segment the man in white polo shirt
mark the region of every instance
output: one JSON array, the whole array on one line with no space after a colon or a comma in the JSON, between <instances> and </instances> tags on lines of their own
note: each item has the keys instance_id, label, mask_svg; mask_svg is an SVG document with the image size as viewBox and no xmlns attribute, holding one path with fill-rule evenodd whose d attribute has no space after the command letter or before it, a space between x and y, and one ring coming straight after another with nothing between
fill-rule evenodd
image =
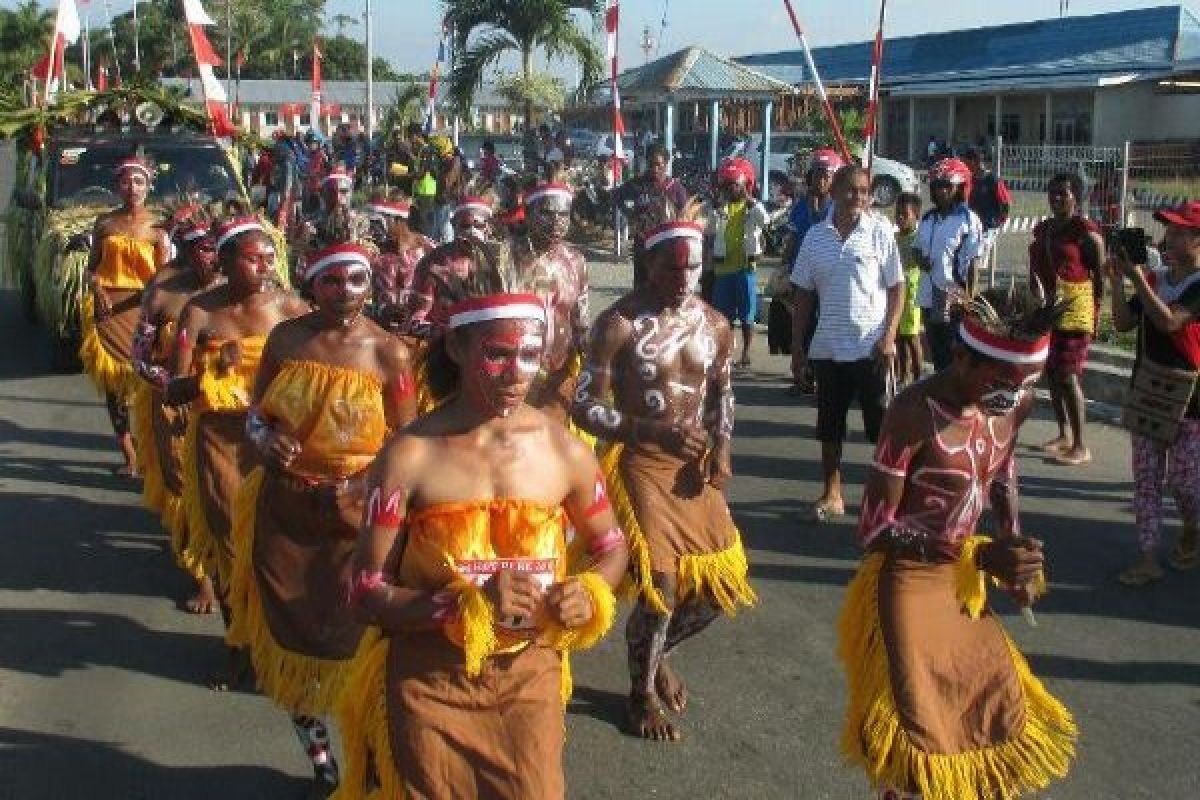
<instances>
[{"instance_id":1,"label":"man in white polo shirt","mask_svg":"<svg viewBox=\"0 0 1200 800\"><path fill-rule=\"evenodd\" d=\"M894 367L896 333L904 299L904 277L892 222L868 209L871 201L869 172L859 166L845 166L833 177L833 213L809 229L797 256L791 279L797 289L793 317L793 342L803 342L811 321L814 301L819 301L821 312L808 352L793 348L793 374L801 374L810 359L817 378L817 438L821 442L824 489L820 498L807 510L807 520L819 522L845 513L840 467L848 410L856 395L861 408L867 440L875 443L888 397L889 378Z\"/></svg>"}]
</instances>

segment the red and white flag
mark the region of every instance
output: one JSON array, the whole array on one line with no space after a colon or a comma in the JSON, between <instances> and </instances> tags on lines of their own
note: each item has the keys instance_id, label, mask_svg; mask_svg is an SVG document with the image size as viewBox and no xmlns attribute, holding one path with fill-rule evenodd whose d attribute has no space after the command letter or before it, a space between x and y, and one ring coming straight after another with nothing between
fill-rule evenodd
<instances>
[{"instance_id":1,"label":"red and white flag","mask_svg":"<svg viewBox=\"0 0 1200 800\"><path fill-rule=\"evenodd\" d=\"M55 24L49 52L32 67L31 76L42 81L44 85L44 98L47 103L64 84L65 64L65 47L77 43L81 34L81 25L75 0L60 0L55 19Z\"/></svg>"},{"instance_id":2,"label":"red and white flag","mask_svg":"<svg viewBox=\"0 0 1200 800\"><path fill-rule=\"evenodd\" d=\"M623 141L625 130L622 114L618 78L619 71L618 60L619 0L611 0L605 15L607 57L610 65L610 71L614 140L614 160L613 164L614 180L619 182L624 158Z\"/></svg>"},{"instance_id":3,"label":"red and white flag","mask_svg":"<svg viewBox=\"0 0 1200 800\"><path fill-rule=\"evenodd\" d=\"M319 131L322 102L321 60L323 56L319 49L317 41L314 37L312 52L311 102L310 109L310 127Z\"/></svg>"},{"instance_id":4,"label":"red and white flag","mask_svg":"<svg viewBox=\"0 0 1200 800\"><path fill-rule=\"evenodd\" d=\"M207 36L204 27L216 24L203 7L200 0L183 0L185 17L198 67L206 110L209 116L214 134L220 137L232 136L236 132L236 128L229 119L226 109L227 95L223 84L216 78L214 69L222 64Z\"/></svg>"}]
</instances>

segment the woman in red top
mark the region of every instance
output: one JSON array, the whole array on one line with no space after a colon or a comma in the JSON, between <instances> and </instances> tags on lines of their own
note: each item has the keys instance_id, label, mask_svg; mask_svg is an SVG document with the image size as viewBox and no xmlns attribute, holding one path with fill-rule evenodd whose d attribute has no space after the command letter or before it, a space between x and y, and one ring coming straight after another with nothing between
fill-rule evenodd
<instances>
[{"instance_id":1,"label":"woman in red top","mask_svg":"<svg viewBox=\"0 0 1200 800\"><path fill-rule=\"evenodd\" d=\"M1042 446L1054 462L1063 465L1083 465L1092 459L1083 437L1086 403L1080 379L1094 333L1103 284L1104 243L1098 227L1083 216L1080 201L1083 195L1082 181L1075 174L1061 173L1051 178L1046 188L1052 216L1036 226L1029 252L1030 284L1047 298L1066 307L1052 334L1049 355L1045 369L1049 383L1053 409L1058 423L1059 435Z\"/></svg>"}]
</instances>

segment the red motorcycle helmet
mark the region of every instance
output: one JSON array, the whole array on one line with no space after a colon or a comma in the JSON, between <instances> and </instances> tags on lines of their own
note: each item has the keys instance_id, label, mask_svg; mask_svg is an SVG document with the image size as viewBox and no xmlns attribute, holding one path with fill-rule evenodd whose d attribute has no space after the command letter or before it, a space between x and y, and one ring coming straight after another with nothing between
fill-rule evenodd
<instances>
[{"instance_id":1,"label":"red motorcycle helmet","mask_svg":"<svg viewBox=\"0 0 1200 800\"><path fill-rule=\"evenodd\" d=\"M819 169L832 173L845 166L845 161L837 151L829 147L823 147L815 150L811 153L808 168L809 172Z\"/></svg>"},{"instance_id":2,"label":"red motorcycle helmet","mask_svg":"<svg viewBox=\"0 0 1200 800\"><path fill-rule=\"evenodd\" d=\"M963 161L954 157L947 157L936 162L930 169L928 175L928 180L930 184L940 181L949 183L954 186L970 185L972 178L971 170Z\"/></svg>"}]
</instances>

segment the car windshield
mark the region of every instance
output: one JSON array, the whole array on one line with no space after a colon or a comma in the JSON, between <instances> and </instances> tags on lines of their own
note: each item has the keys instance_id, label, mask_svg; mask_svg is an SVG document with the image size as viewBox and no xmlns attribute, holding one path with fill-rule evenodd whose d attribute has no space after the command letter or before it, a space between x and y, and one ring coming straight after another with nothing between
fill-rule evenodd
<instances>
[{"instance_id":1,"label":"car windshield","mask_svg":"<svg viewBox=\"0 0 1200 800\"><path fill-rule=\"evenodd\" d=\"M145 154L155 165L155 177L149 201L160 203L190 192L209 200L222 199L242 193L235 175L223 151L216 145L183 146L166 142L147 142L144 146ZM106 144L63 146L56 154L49 181L51 205L58 208L92 204L117 204L115 168L130 152L129 145Z\"/></svg>"}]
</instances>

